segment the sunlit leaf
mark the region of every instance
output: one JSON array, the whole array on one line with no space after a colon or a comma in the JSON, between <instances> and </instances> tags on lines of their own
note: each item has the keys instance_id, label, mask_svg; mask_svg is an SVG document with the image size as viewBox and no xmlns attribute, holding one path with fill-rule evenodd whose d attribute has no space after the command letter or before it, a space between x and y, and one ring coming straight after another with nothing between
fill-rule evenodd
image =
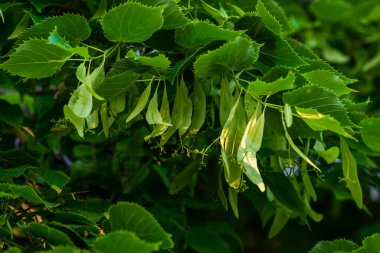
<instances>
[{"instance_id":1,"label":"sunlit leaf","mask_svg":"<svg viewBox=\"0 0 380 253\"><path fill-rule=\"evenodd\" d=\"M162 27L164 20L162 15L164 10L163 6L155 7L150 7L134 2L128 2L112 9L103 16L102 25L106 38L111 41L122 42L141 42L151 37L153 33Z\"/></svg>"}]
</instances>

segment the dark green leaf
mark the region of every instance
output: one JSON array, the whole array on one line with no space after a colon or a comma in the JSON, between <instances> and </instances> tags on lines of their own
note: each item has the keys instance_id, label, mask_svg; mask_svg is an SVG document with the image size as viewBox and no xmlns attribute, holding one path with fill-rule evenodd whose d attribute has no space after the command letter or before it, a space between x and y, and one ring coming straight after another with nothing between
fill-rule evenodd
<instances>
[{"instance_id":1,"label":"dark green leaf","mask_svg":"<svg viewBox=\"0 0 380 253\"><path fill-rule=\"evenodd\" d=\"M322 241L316 244L308 253L319 253L334 252L339 251L350 252L358 248L358 246L353 242L348 240L342 239L337 239L339 240L329 241Z\"/></svg>"},{"instance_id":2,"label":"dark green leaf","mask_svg":"<svg viewBox=\"0 0 380 253\"><path fill-rule=\"evenodd\" d=\"M117 232L112 232L102 237L98 237L94 244L94 248L96 252L103 253L111 253L109 252L118 253L124 253L128 252L139 253L148 253L159 250L159 242L154 243L145 241L139 238L135 233L128 231L115 231Z\"/></svg>"},{"instance_id":3,"label":"dark green leaf","mask_svg":"<svg viewBox=\"0 0 380 253\"><path fill-rule=\"evenodd\" d=\"M378 128L380 125L380 118L370 118L368 119L362 120L360 124L360 130L361 136L365 144L369 147L375 151L380 152L380 132Z\"/></svg>"},{"instance_id":4,"label":"dark green leaf","mask_svg":"<svg viewBox=\"0 0 380 253\"><path fill-rule=\"evenodd\" d=\"M183 28L177 29L175 35L175 39L176 43L185 48L194 48L202 46L210 42L217 40L229 41L233 40L238 36L242 34L242 32L229 30L221 28L212 24L208 22L202 21L193 21L193 22L186 24Z\"/></svg>"},{"instance_id":5,"label":"dark green leaf","mask_svg":"<svg viewBox=\"0 0 380 253\"><path fill-rule=\"evenodd\" d=\"M124 202L120 202L115 205L111 207L109 211L112 230L127 230L136 233L136 235L142 239L147 241L156 243L161 242L160 247L166 249L173 247L173 242L171 239L171 235L166 233L161 226L151 214L142 207L138 205L133 203Z\"/></svg>"},{"instance_id":6,"label":"dark green leaf","mask_svg":"<svg viewBox=\"0 0 380 253\"><path fill-rule=\"evenodd\" d=\"M47 240L48 243L52 245L68 245L73 246L73 242L71 240L66 234L61 231L57 229L44 224L40 224L36 222L34 222L29 224L29 229L32 234L33 235L40 238Z\"/></svg>"}]
</instances>

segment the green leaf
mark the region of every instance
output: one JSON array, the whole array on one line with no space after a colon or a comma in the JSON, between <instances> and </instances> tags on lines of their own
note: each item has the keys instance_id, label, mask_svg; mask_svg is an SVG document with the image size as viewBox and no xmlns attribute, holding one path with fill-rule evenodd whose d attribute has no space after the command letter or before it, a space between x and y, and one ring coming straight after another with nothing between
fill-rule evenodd
<instances>
[{"instance_id":1,"label":"green leaf","mask_svg":"<svg viewBox=\"0 0 380 253\"><path fill-rule=\"evenodd\" d=\"M1 107L0 114L0 120L11 126L18 128L20 128L23 120L24 116L22 111L18 105L12 105L10 104L6 101L0 100L0 109Z\"/></svg>"},{"instance_id":2,"label":"green leaf","mask_svg":"<svg viewBox=\"0 0 380 253\"><path fill-rule=\"evenodd\" d=\"M298 213L301 217L305 216L305 210L304 205L297 192L288 178L281 173L271 173L265 177L265 181L272 192L275 198L283 205L287 208L293 211Z\"/></svg>"},{"instance_id":3,"label":"green leaf","mask_svg":"<svg viewBox=\"0 0 380 253\"><path fill-rule=\"evenodd\" d=\"M257 3L256 8L256 12L258 16L262 18L263 21L268 28L268 29L277 34L281 34L282 32L282 27L278 20L273 16L271 14L264 5L261 0L258 0Z\"/></svg>"},{"instance_id":4,"label":"green leaf","mask_svg":"<svg viewBox=\"0 0 380 253\"><path fill-rule=\"evenodd\" d=\"M339 251L350 252L358 248L358 245L351 241L343 239L337 239L339 240L329 241L322 241L317 243L308 253L318 253L335 252Z\"/></svg>"},{"instance_id":5,"label":"green leaf","mask_svg":"<svg viewBox=\"0 0 380 253\"><path fill-rule=\"evenodd\" d=\"M13 75L18 75L22 77L33 78L41 78L48 77L56 73L72 55L72 53L58 46L50 44L47 41L39 39L32 39L27 41L22 44L17 48L15 53L12 54L8 60L0 65L0 68L7 71Z\"/></svg>"},{"instance_id":6,"label":"green leaf","mask_svg":"<svg viewBox=\"0 0 380 253\"><path fill-rule=\"evenodd\" d=\"M357 169L357 165L355 157L352 154L349 148L349 147L343 138L341 136L340 141L340 148L342 155L342 167L344 178L346 182L347 187L350 191L353 198L359 208L363 208L362 190L359 179L358 180Z\"/></svg>"},{"instance_id":7,"label":"green leaf","mask_svg":"<svg viewBox=\"0 0 380 253\"><path fill-rule=\"evenodd\" d=\"M13 31L11 35L9 35L8 39L14 39L20 36L20 34L22 34L28 26L30 21L31 15L29 13L25 13L18 23L17 25Z\"/></svg>"},{"instance_id":8,"label":"green leaf","mask_svg":"<svg viewBox=\"0 0 380 253\"><path fill-rule=\"evenodd\" d=\"M163 13L164 21L163 25L161 29L165 30L168 29L175 29L181 27L187 23L188 21L187 19L181 11L176 2L177 1L171 0L140 0L136 2L138 2L151 6L164 6L165 8Z\"/></svg>"},{"instance_id":9,"label":"green leaf","mask_svg":"<svg viewBox=\"0 0 380 253\"><path fill-rule=\"evenodd\" d=\"M84 217L94 223L98 222L103 215L104 212L106 212L109 206L109 202L107 200L101 199L91 198L89 198L85 200L71 200L66 202L66 206L69 212L77 214Z\"/></svg>"},{"instance_id":10,"label":"green leaf","mask_svg":"<svg viewBox=\"0 0 380 253\"><path fill-rule=\"evenodd\" d=\"M368 119L362 120L360 123L360 130L361 136L365 144L373 150L377 152L380 152L380 133L378 128L380 125L380 118L370 118Z\"/></svg>"},{"instance_id":11,"label":"green leaf","mask_svg":"<svg viewBox=\"0 0 380 253\"><path fill-rule=\"evenodd\" d=\"M330 149L326 150L316 150L316 151L318 154L320 156L329 164L333 163L337 158L339 155L339 148L337 147L331 147Z\"/></svg>"},{"instance_id":12,"label":"green leaf","mask_svg":"<svg viewBox=\"0 0 380 253\"><path fill-rule=\"evenodd\" d=\"M158 54L158 55L153 57L141 56L136 55L134 51L132 50L128 52L128 57L132 58L138 62L143 65L149 66L160 70L165 70L169 69L171 63L168 58L164 55L162 54Z\"/></svg>"},{"instance_id":13,"label":"green leaf","mask_svg":"<svg viewBox=\"0 0 380 253\"><path fill-rule=\"evenodd\" d=\"M287 41L283 38L275 34L268 29L261 18L253 15L254 14L248 14L237 20L235 24L235 29L242 30L246 30L246 34L252 39L258 43L264 44L260 49L260 57L258 63L263 64L268 67L272 67L276 65L291 67L296 67L306 64L300 57L292 48Z\"/></svg>"},{"instance_id":14,"label":"green leaf","mask_svg":"<svg viewBox=\"0 0 380 253\"><path fill-rule=\"evenodd\" d=\"M43 182L45 182L54 189L57 193L61 193L62 190L69 181L70 179L66 174L60 171L54 170L52 169L36 168L31 169L38 174L43 180Z\"/></svg>"},{"instance_id":15,"label":"green leaf","mask_svg":"<svg viewBox=\"0 0 380 253\"><path fill-rule=\"evenodd\" d=\"M172 248L174 244L171 239L171 235L165 232L161 226L151 214L142 207L138 205L133 203L124 202L120 202L111 207L109 211L112 230L127 230L136 233L136 235L142 239L147 241L157 243L161 241L160 248L165 249Z\"/></svg>"},{"instance_id":16,"label":"green leaf","mask_svg":"<svg viewBox=\"0 0 380 253\"><path fill-rule=\"evenodd\" d=\"M345 132L345 131L337 120L328 115L324 115L320 113L316 110L311 108L306 108L306 109L295 107L298 115L314 130L317 131L321 131L328 130L336 133L339 135L350 138L354 139L352 136Z\"/></svg>"},{"instance_id":17,"label":"green leaf","mask_svg":"<svg viewBox=\"0 0 380 253\"><path fill-rule=\"evenodd\" d=\"M129 70L128 70L119 74L109 77L108 77L100 84L96 87L93 89L97 92L96 93L103 97L105 100L109 100L127 91L134 83L137 79L138 79L139 75L133 71Z\"/></svg>"},{"instance_id":18,"label":"green leaf","mask_svg":"<svg viewBox=\"0 0 380 253\"><path fill-rule=\"evenodd\" d=\"M151 90L151 82L150 82L141 95L135 107L130 114L126 120L126 124L127 123L140 114L140 113L145 107L148 101Z\"/></svg>"},{"instance_id":19,"label":"green leaf","mask_svg":"<svg viewBox=\"0 0 380 253\"><path fill-rule=\"evenodd\" d=\"M141 253L148 253L159 250L159 242L154 243L145 241L139 238L135 233L128 231L115 231L117 232L112 232L104 236L98 237L95 242L93 246L96 252L103 253L107 253L111 252L116 253L124 253L128 252Z\"/></svg>"},{"instance_id":20,"label":"green leaf","mask_svg":"<svg viewBox=\"0 0 380 253\"><path fill-rule=\"evenodd\" d=\"M179 61L173 66L171 70L166 73L165 76L169 79L171 83L174 83L175 80L178 75L183 72L198 54L202 49L203 48L200 48L195 51L195 52Z\"/></svg>"},{"instance_id":21,"label":"green leaf","mask_svg":"<svg viewBox=\"0 0 380 253\"><path fill-rule=\"evenodd\" d=\"M193 111L192 115L191 124L189 128L190 130L190 134L196 134L200 129L204 123L206 116L206 96L199 80L195 80L193 88L193 92L191 96L193 107Z\"/></svg>"},{"instance_id":22,"label":"green leaf","mask_svg":"<svg viewBox=\"0 0 380 253\"><path fill-rule=\"evenodd\" d=\"M26 30L20 37L20 41L25 41L29 39L39 38L43 38L47 39L52 31L56 28L59 32L60 35L71 42L78 43L87 39L88 39L91 33L91 30L87 21L83 16L72 14L66 14L61 16L56 16L45 19L39 23Z\"/></svg>"},{"instance_id":23,"label":"green leaf","mask_svg":"<svg viewBox=\"0 0 380 253\"><path fill-rule=\"evenodd\" d=\"M352 89L348 88L342 80L334 73L327 70L313 70L315 71L308 72L303 74L304 77L313 85L324 87L330 90L335 94L338 96L345 95L343 94L348 94L353 91Z\"/></svg>"},{"instance_id":24,"label":"green leaf","mask_svg":"<svg viewBox=\"0 0 380 253\"><path fill-rule=\"evenodd\" d=\"M294 73L293 72L289 72L287 76L285 78L281 77L278 79L272 82L267 82L260 80L256 80L252 82L250 82L247 90L248 94L254 96L267 95L271 95L276 93L280 91L291 89L294 87L294 83L296 78Z\"/></svg>"},{"instance_id":25,"label":"green leaf","mask_svg":"<svg viewBox=\"0 0 380 253\"><path fill-rule=\"evenodd\" d=\"M162 27L164 20L162 15L164 10L163 6L155 7L150 7L134 2L128 2L110 10L110 11L105 14L102 20L102 25L106 38L111 41L120 42L142 42L148 39L156 31Z\"/></svg>"},{"instance_id":26,"label":"green leaf","mask_svg":"<svg viewBox=\"0 0 380 253\"><path fill-rule=\"evenodd\" d=\"M219 48L202 55L195 61L194 66L195 73L196 77L201 77L205 78L231 71L236 71L244 69L252 65L258 58L259 50L261 45L247 39L239 37L232 41L228 42Z\"/></svg>"},{"instance_id":27,"label":"green leaf","mask_svg":"<svg viewBox=\"0 0 380 253\"><path fill-rule=\"evenodd\" d=\"M52 245L68 245L72 246L74 245L70 238L64 233L61 231L57 229L44 224L40 224L36 222L34 222L29 224L29 229L32 235L47 240L48 243Z\"/></svg>"},{"instance_id":28,"label":"green leaf","mask_svg":"<svg viewBox=\"0 0 380 253\"><path fill-rule=\"evenodd\" d=\"M116 96L113 99L109 100L110 106L110 108L113 114L115 115L124 111L126 104L126 94L124 93L121 94Z\"/></svg>"},{"instance_id":29,"label":"green leaf","mask_svg":"<svg viewBox=\"0 0 380 253\"><path fill-rule=\"evenodd\" d=\"M46 201L40 197L32 187L25 185L4 184L0 184L0 195L5 196L3 197L18 198L22 198L27 201L36 204L42 204L49 208L58 206L60 204L57 204Z\"/></svg>"},{"instance_id":30,"label":"green leaf","mask_svg":"<svg viewBox=\"0 0 380 253\"><path fill-rule=\"evenodd\" d=\"M380 234L378 233L377 233L365 238L362 243L363 245L363 247L357 250L359 251L356 252L355 250L355 253L375 252L377 252L380 244Z\"/></svg>"},{"instance_id":31,"label":"green leaf","mask_svg":"<svg viewBox=\"0 0 380 253\"><path fill-rule=\"evenodd\" d=\"M325 115L329 115L335 119L339 121L342 126L351 126L352 122L349 120L347 112L342 102L331 92L324 88L311 85L312 86L305 86L289 92L283 94L283 102L288 104L292 106L296 106L299 108L312 108Z\"/></svg>"},{"instance_id":32,"label":"green leaf","mask_svg":"<svg viewBox=\"0 0 380 253\"><path fill-rule=\"evenodd\" d=\"M268 235L268 238L273 238L284 228L288 221L292 213L288 210L285 208L281 206L278 206L276 211L274 219Z\"/></svg>"},{"instance_id":33,"label":"green leaf","mask_svg":"<svg viewBox=\"0 0 380 253\"><path fill-rule=\"evenodd\" d=\"M210 253L226 253L230 252L228 245L217 233L218 231L213 230L202 227L192 227L186 234L186 240L189 245L195 252Z\"/></svg>"},{"instance_id":34,"label":"green leaf","mask_svg":"<svg viewBox=\"0 0 380 253\"><path fill-rule=\"evenodd\" d=\"M28 166L20 166L22 167L12 168L0 169L0 177L19 177L23 175L29 168Z\"/></svg>"},{"instance_id":35,"label":"green leaf","mask_svg":"<svg viewBox=\"0 0 380 253\"><path fill-rule=\"evenodd\" d=\"M91 112L93 107L93 101L91 92L88 90L85 84L81 84L73 93L68 103L68 107L77 117L81 118L85 118L90 115Z\"/></svg>"},{"instance_id":36,"label":"green leaf","mask_svg":"<svg viewBox=\"0 0 380 253\"><path fill-rule=\"evenodd\" d=\"M193 21L185 25L183 28L177 29L175 33L175 39L176 43L185 48L195 48L203 46L213 41L220 40L226 41L230 41L234 40L238 36L243 33L240 31L235 31L221 28L210 23L205 21Z\"/></svg>"},{"instance_id":37,"label":"green leaf","mask_svg":"<svg viewBox=\"0 0 380 253\"><path fill-rule=\"evenodd\" d=\"M259 0L257 3L256 8L256 14L261 17L268 28L273 32L278 34L285 33L289 33L293 31L283 10L275 1L271 0L267 0L263 1Z\"/></svg>"},{"instance_id":38,"label":"green leaf","mask_svg":"<svg viewBox=\"0 0 380 253\"><path fill-rule=\"evenodd\" d=\"M85 120L84 118L80 118L66 105L64 105L64 109L63 107L65 119L67 119L71 121L75 127L80 137L83 137L84 135L83 131L85 126Z\"/></svg>"}]
</instances>

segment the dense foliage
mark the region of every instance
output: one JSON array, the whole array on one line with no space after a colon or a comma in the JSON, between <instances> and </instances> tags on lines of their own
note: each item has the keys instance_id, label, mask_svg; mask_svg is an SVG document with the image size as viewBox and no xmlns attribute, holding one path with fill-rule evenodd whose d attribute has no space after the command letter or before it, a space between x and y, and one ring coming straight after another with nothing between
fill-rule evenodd
<instances>
[{"instance_id":1,"label":"dense foliage","mask_svg":"<svg viewBox=\"0 0 380 253\"><path fill-rule=\"evenodd\" d=\"M340 215L343 201L349 202L349 212L371 213L374 201L379 201L378 159L380 152L380 137L375 84L380 77L376 69L380 62L379 39L380 3L373 1L316 0L312 1L270 0L200 1L149 0L127 1L55 1L32 0L0 3L2 36L0 40L1 62L0 126L2 135L0 146L0 193L2 210L0 228L2 247L10 252L49 250L53 252L156 252L270 252L304 252L322 237L313 238L304 246L286 244L296 240L278 233L290 226L305 231L325 222L323 216ZM332 252L341 250L363 252L380 238L376 234L363 241L363 246L341 240L317 244L310 252L317 252L322 247L334 247ZM270 241L262 237L282 239ZM345 23L355 10L355 16ZM369 94L375 102L367 100Z\"/></svg>"}]
</instances>

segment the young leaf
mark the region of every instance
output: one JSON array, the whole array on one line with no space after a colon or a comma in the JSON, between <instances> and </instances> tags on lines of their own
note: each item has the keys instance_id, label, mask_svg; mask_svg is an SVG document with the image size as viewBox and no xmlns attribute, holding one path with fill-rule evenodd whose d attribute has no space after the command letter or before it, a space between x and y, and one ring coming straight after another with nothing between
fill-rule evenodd
<instances>
[{"instance_id":1,"label":"young leaf","mask_svg":"<svg viewBox=\"0 0 380 253\"><path fill-rule=\"evenodd\" d=\"M226 43L219 48L202 55L196 60L194 64L195 76L204 78L209 77L227 72L238 71L246 68L252 65L258 58L259 50L262 45L242 37L238 37L234 40Z\"/></svg>"},{"instance_id":2,"label":"young leaf","mask_svg":"<svg viewBox=\"0 0 380 253\"><path fill-rule=\"evenodd\" d=\"M190 134L195 134L199 131L203 124L205 120L206 114L206 96L201 85L199 80L195 80L193 92L191 96L193 107L193 111L190 128Z\"/></svg>"},{"instance_id":3,"label":"young leaf","mask_svg":"<svg viewBox=\"0 0 380 253\"><path fill-rule=\"evenodd\" d=\"M134 51L130 50L128 54L128 57L132 58L138 62L143 65L149 66L160 70L165 70L169 69L170 65L171 64L169 60L165 55L161 54L158 55L153 57L141 56L136 55Z\"/></svg>"},{"instance_id":4,"label":"young leaf","mask_svg":"<svg viewBox=\"0 0 380 253\"><path fill-rule=\"evenodd\" d=\"M120 253L130 252L139 253L150 253L159 250L160 246L160 242L148 242L139 238L136 234L130 231L115 231L117 232L112 232L104 236L97 238L94 243L94 249L99 253L109 253L107 252Z\"/></svg>"},{"instance_id":5,"label":"young leaf","mask_svg":"<svg viewBox=\"0 0 380 253\"><path fill-rule=\"evenodd\" d=\"M224 22L228 17L229 16L224 15L223 12L220 11L216 9L210 5L205 2L206 1L201 0L201 2L203 9L215 19L218 23L218 24L222 25Z\"/></svg>"},{"instance_id":6,"label":"young leaf","mask_svg":"<svg viewBox=\"0 0 380 253\"><path fill-rule=\"evenodd\" d=\"M65 15L51 17L46 19L26 30L20 37L20 41L25 41L29 39L40 38L47 39L52 31L56 28L59 32L60 35L71 42L78 43L87 39L91 35L91 30L87 21L84 17L79 15L73 14L63 14Z\"/></svg>"},{"instance_id":7,"label":"young leaf","mask_svg":"<svg viewBox=\"0 0 380 253\"><path fill-rule=\"evenodd\" d=\"M271 227L269 233L268 238L272 239L273 238L284 228L288 221L292 213L288 210L285 208L281 206L278 206L276 210L276 213Z\"/></svg>"},{"instance_id":8,"label":"young leaf","mask_svg":"<svg viewBox=\"0 0 380 253\"><path fill-rule=\"evenodd\" d=\"M151 83L149 83L149 84L145 89L141 95L135 107L126 120L126 123L130 122L130 121L138 115L145 107L148 101L151 90Z\"/></svg>"},{"instance_id":9,"label":"young leaf","mask_svg":"<svg viewBox=\"0 0 380 253\"><path fill-rule=\"evenodd\" d=\"M254 96L267 95L271 95L276 93L280 91L291 89L294 87L295 78L295 74L293 72L289 72L287 76L284 78L281 77L275 81L271 82L265 82L260 80L256 80L252 82L249 83L248 90L247 89L248 94Z\"/></svg>"},{"instance_id":10,"label":"young leaf","mask_svg":"<svg viewBox=\"0 0 380 253\"><path fill-rule=\"evenodd\" d=\"M102 25L106 38L111 41L120 42L142 42L148 39L155 32L161 28L164 20L162 15L164 10L163 6L155 7L150 7L134 2L128 2L110 10L110 11L105 14L102 20Z\"/></svg>"},{"instance_id":11,"label":"young leaf","mask_svg":"<svg viewBox=\"0 0 380 253\"><path fill-rule=\"evenodd\" d=\"M64 115L66 119L70 120L75 127L77 131L79 136L82 137L84 136L83 132L85 124L85 120L84 118L80 118L66 105L64 105Z\"/></svg>"},{"instance_id":12,"label":"young leaf","mask_svg":"<svg viewBox=\"0 0 380 253\"><path fill-rule=\"evenodd\" d=\"M92 97L91 93L88 90L84 84L81 84L74 92L71 97L68 103L68 106L77 117L81 118L85 118L90 115L93 106Z\"/></svg>"},{"instance_id":13,"label":"young leaf","mask_svg":"<svg viewBox=\"0 0 380 253\"><path fill-rule=\"evenodd\" d=\"M185 48L195 48L203 46L213 41L219 40L230 41L234 40L238 36L243 33L240 31L236 31L224 29L214 25L211 23L204 21L194 21L187 24L182 28L177 29L175 35L175 40L177 44Z\"/></svg>"},{"instance_id":14,"label":"young leaf","mask_svg":"<svg viewBox=\"0 0 380 253\"><path fill-rule=\"evenodd\" d=\"M0 68L8 72L13 75L17 75L22 77L33 78L43 78L48 77L56 73L72 55L72 53L58 46L50 44L46 41L41 39L32 39L25 42L18 47L15 52L11 55L9 59L0 65Z\"/></svg>"},{"instance_id":15,"label":"young leaf","mask_svg":"<svg viewBox=\"0 0 380 253\"><path fill-rule=\"evenodd\" d=\"M346 181L347 187L350 191L353 198L359 208L363 208L362 190L359 179L358 180L357 169L357 165L355 157L352 154L345 140L341 137L340 140L340 148L342 155L342 168L345 181Z\"/></svg>"},{"instance_id":16,"label":"young leaf","mask_svg":"<svg viewBox=\"0 0 380 253\"><path fill-rule=\"evenodd\" d=\"M113 231L120 230L127 230L136 233L137 236L146 241L154 243L161 242L160 248L164 249L168 249L173 247L173 242L170 234L166 233L161 226L151 214L142 207L138 205L133 203L124 202L120 202L111 207L109 211L110 217L111 227Z\"/></svg>"},{"instance_id":17,"label":"young leaf","mask_svg":"<svg viewBox=\"0 0 380 253\"><path fill-rule=\"evenodd\" d=\"M339 155L339 148L337 147L332 147L327 150L317 150L316 148L316 151L318 154L320 156L329 164L333 163L338 157Z\"/></svg>"}]
</instances>

